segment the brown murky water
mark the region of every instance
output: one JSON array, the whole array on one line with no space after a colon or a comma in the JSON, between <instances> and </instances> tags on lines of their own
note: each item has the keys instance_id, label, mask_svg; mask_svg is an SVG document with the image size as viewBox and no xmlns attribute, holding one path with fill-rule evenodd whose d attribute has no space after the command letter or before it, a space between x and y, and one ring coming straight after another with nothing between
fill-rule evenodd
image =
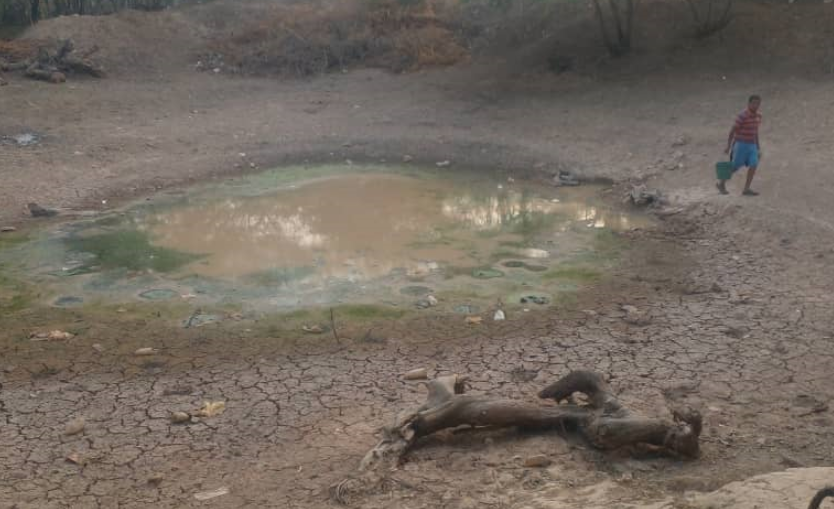
<instances>
[{"instance_id":1,"label":"brown murky water","mask_svg":"<svg viewBox=\"0 0 834 509\"><path fill-rule=\"evenodd\" d=\"M7 274L37 286L39 299L59 307L76 307L98 302L114 303L181 299L198 306L240 306L267 311L347 303L383 303L397 306L433 295L445 300L446 308L470 310L502 298L506 303L544 305L598 277L615 255L600 246L614 238L608 232L648 225L647 219L603 204L598 187L558 188L503 180L487 175L367 167L359 168L324 167L279 169L154 199L93 220L62 224L27 243L0 253Z\"/></svg>"},{"instance_id":2,"label":"brown murky water","mask_svg":"<svg viewBox=\"0 0 834 509\"><path fill-rule=\"evenodd\" d=\"M176 209L150 217L146 226L155 244L185 252L209 255L188 269L205 276L232 278L278 268L314 267L319 277L359 280L385 275L396 269L404 269L410 274L425 273L437 264L468 266L478 263L478 258L497 249L499 245L523 240L524 221L534 217L543 222L547 216L562 216L565 223L582 222L594 227L626 228L630 225L628 216L615 213L605 213L581 200L564 202L526 196L521 191L495 188L494 192L484 193L454 185L448 181L387 174L346 175L312 181L265 196L242 198L226 198L210 203Z\"/></svg>"}]
</instances>

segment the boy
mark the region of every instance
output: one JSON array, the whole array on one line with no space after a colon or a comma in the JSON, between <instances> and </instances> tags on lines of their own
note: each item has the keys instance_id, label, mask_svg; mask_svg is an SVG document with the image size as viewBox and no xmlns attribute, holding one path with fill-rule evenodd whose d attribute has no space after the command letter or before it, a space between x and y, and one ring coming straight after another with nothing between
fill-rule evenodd
<instances>
[{"instance_id":1,"label":"boy","mask_svg":"<svg viewBox=\"0 0 834 509\"><path fill-rule=\"evenodd\" d=\"M753 191L750 187L758 166L762 153L759 142L759 127L762 121L762 116L759 110L761 103L761 96L754 95L749 98L747 108L738 115L728 137L728 141L725 153L730 154L734 172L745 166L748 168L745 186L742 195L747 196L758 196L757 192ZM725 186L726 180L718 180L717 187L721 194L729 194Z\"/></svg>"}]
</instances>

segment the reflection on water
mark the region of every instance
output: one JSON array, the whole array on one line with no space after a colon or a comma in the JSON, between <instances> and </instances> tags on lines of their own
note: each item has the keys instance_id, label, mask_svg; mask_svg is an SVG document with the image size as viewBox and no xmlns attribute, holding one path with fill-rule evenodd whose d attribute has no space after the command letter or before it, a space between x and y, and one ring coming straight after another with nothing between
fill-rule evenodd
<instances>
[{"instance_id":1,"label":"reflection on water","mask_svg":"<svg viewBox=\"0 0 834 509\"><path fill-rule=\"evenodd\" d=\"M395 175L357 175L353 174L309 182L296 188L256 197L226 198L214 202L177 208L145 218L139 226L150 233L155 244L187 252L208 255L188 269L201 274L218 277L235 277L282 268L315 267L317 277L338 277L358 281L387 274L398 268L417 274L434 264L468 265L477 264L476 253L489 253L502 241L519 240L526 230L515 228L537 218L536 226L546 224L556 233L577 224L594 227L628 228L628 218L587 205L584 201L562 201L533 197L515 190L492 190L483 192L439 179L419 179Z\"/></svg>"}]
</instances>

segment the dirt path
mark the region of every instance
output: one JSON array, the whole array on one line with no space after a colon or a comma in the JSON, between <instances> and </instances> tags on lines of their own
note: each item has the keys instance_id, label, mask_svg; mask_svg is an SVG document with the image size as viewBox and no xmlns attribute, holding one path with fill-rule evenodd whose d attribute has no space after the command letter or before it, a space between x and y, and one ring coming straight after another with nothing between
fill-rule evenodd
<instances>
[{"instance_id":1,"label":"dirt path","mask_svg":"<svg viewBox=\"0 0 834 509\"><path fill-rule=\"evenodd\" d=\"M666 74L601 83L576 76L525 84L478 69L460 69L401 76L362 70L303 83L172 72L163 79L79 81L60 87L17 80L0 90L0 135L34 131L45 137L31 148L0 144L2 221L28 228L24 207L28 200L70 211L113 206L122 197L146 194L175 185L264 168L289 160L400 160L407 154L424 163L452 160L452 167L486 165L516 170L569 168L618 180L639 179L664 190L680 210L656 232L634 233L633 250L611 282L584 293L576 310L474 329L442 317L377 325L378 342L316 343L260 334L254 323L171 335L171 327L147 317L102 318L71 344L26 342L24 324L48 325L74 317L33 309L5 319L0 388L0 507L198 507L195 493L227 486L231 492L212 501L214 507L326 507L329 485L353 474L362 454L375 441L374 431L403 407L424 397L416 386L399 381L397 374L416 366L472 375L473 389L526 398L570 368L589 367L611 374L624 402L651 413L664 405L664 398L685 398L706 408L705 457L694 463L654 460L637 462L598 453L562 438L470 433L428 441L390 482L349 497L360 507L548 507L548 500L604 480L618 482L620 500L647 500L684 491L714 488L728 480L799 464L824 466L834 460L834 430L827 405L834 395L830 380L834 270L833 191L830 83L763 75L722 76ZM711 173L730 121L753 87L765 97L765 159L757 183L759 199L716 196ZM205 400L226 400L226 412L196 425L171 426L167 411L198 406ZM625 323L619 304L633 304L653 317L645 327ZM550 469L526 469L517 458L540 453L550 454L556 463ZM83 434L63 436L64 424L80 414L88 421ZM154 359L135 358L130 352L147 345L162 349ZM84 466L64 461L76 453Z\"/></svg>"}]
</instances>

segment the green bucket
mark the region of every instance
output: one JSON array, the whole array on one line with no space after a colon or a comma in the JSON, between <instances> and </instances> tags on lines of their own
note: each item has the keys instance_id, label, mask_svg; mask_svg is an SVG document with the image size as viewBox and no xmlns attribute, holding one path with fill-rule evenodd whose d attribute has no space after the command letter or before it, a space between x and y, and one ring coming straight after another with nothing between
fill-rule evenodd
<instances>
[{"instance_id":1,"label":"green bucket","mask_svg":"<svg viewBox=\"0 0 834 509\"><path fill-rule=\"evenodd\" d=\"M716 174L718 180L727 180L731 179L733 172L733 166L732 162L728 161L723 161L716 164Z\"/></svg>"}]
</instances>

